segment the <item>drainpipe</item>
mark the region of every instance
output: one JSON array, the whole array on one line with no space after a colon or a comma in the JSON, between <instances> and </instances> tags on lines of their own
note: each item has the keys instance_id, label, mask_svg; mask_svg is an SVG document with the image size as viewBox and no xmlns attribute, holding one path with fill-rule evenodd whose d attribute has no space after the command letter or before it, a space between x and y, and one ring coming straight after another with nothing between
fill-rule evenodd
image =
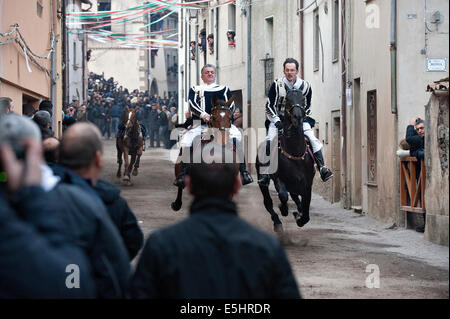
<instances>
[{"instance_id":1,"label":"drainpipe","mask_svg":"<svg viewBox=\"0 0 450 319\"><path fill-rule=\"evenodd\" d=\"M304 4L304 0L300 0L300 9L301 11L299 12L300 20L300 75L301 79L304 79L304 14L302 8L303 10Z\"/></svg>"},{"instance_id":2,"label":"drainpipe","mask_svg":"<svg viewBox=\"0 0 450 319\"><path fill-rule=\"evenodd\" d=\"M251 6L252 8L251 0L249 0L249 5L247 11L247 127L251 127L251 72Z\"/></svg>"},{"instance_id":3,"label":"drainpipe","mask_svg":"<svg viewBox=\"0 0 450 319\"><path fill-rule=\"evenodd\" d=\"M198 87L199 83L199 65L200 61L199 50L199 44L200 46L199 39L199 25L198 18L199 20L199 15L197 12L196 27L195 29L196 31L195 37L197 45L196 46L196 84Z\"/></svg>"},{"instance_id":4,"label":"drainpipe","mask_svg":"<svg viewBox=\"0 0 450 319\"><path fill-rule=\"evenodd\" d=\"M216 8L216 36L215 40L216 44L216 68L217 72L216 77L216 83L219 83L219 73L221 73L217 70L219 70L219 8Z\"/></svg>"},{"instance_id":5,"label":"drainpipe","mask_svg":"<svg viewBox=\"0 0 450 319\"><path fill-rule=\"evenodd\" d=\"M390 47L391 69L391 111L393 114L397 114L397 50L396 46L397 30L397 21L396 17L397 13L397 0L391 0L391 19L390 42Z\"/></svg>"},{"instance_id":6,"label":"drainpipe","mask_svg":"<svg viewBox=\"0 0 450 319\"><path fill-rule=\"evenodd\" d=\"M397 42L396 44L397 36L397 0L391 0L390 35L390 47L391 69L391 113L394 114L394 141L397 141L398 137L398 116L397 93ZM397 223L402 226L407 226L405 220L405 216L403 212L396 208L400 207L400 181L399 174L394 174L393 182L397 187L397 193L395 197L395 208L397 212ZM396 172L399 172L401 168L399 160L395 157L394 167L396 167ZM393 152L395 152L397 143L393 143Z\"/></svg>"},{"instance_id":7,"label":"drainpipe","mask_svg":"<svg viewBox=\"0 0 450 319\"><path fill-rule=\"evenodd\" d=\"M56 25L57 17L57 7L56 0L51 0L50 3L51 16L52 32L52 42L53 48L51 62L51 92L52 112L53 116L52 127L53 131L56 126L55 106L57 101L56 100L56 80L55 82L56 76L56 47L57 40L56 42L57 23Z\"/></svg>"},{"instance_id":8,"label":"drainpipe","mask_svg":"<svg viewBox=\"0 0 450 319\"><path fill-rule=\"evenodd\" d=\"M341 86L341 133L342 141L341 148L342 146L341 153L342 173L343 179L340 180L343 181L343 189L342 196L344 208L348 208L347 179L347 114L346 115L347 107L346 93L347 83L347 73L348 71L346 67L347 51L348 46L347 41L345 41L346 45L341 48L342 52L341 65L342 69ZM350 5L345 0L341 0L341 5L344 13L341 22L341 38L345 39L348 31L346 23L347 21L347 4ZM341 179L341 176L337 177ZM342 40L343 44L345 42Z\"/></svg>"}]
</instances>

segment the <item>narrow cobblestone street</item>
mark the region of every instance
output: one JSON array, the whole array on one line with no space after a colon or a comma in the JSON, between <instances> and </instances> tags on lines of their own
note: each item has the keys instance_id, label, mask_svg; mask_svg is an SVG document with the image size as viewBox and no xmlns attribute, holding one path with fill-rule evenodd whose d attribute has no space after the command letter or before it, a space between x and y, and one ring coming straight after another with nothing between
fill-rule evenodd
<instances>
[{"instance_id":1,"label":"narrow cobblestone street","mask_svg":"<svg viewBox=\"0 0 450 319\"><path fill-rule=\"evenodd\" d=\"M371 218L340 208L339 203L331 204L318 195L313 195L311 207L311 221L300 230L295 223L292 214L282 218L284 232L280 239L284 245L300 288L301 294L305 298L449 298L448 286L449 254L448 247L437 245L424 240L423 234L401 228L389 229L391 225L378 222ZM115 140L105 140L105 166L103 178L121 187L122 193L135 213L146 238L151 231L170 225L187 217L191 196L185 193L183 197L183 207L180 212L173 212L169 207L176 195L176 188L172 186L173 176L173 166L169 159L169 150L147 148L142 157L139 175L132 178L133 186L125 186L115 176L117 168L115 144ZM257 183L242 188L236 199L241 216L251 224L268 233L274 234L271 220L262 203L262 198ZM378 266L380 277L380 288L366 288L366 278L373 273L373 265ZM276 207L279 202L273 188L272 195ZM294 202L289 202L290 210L295 208Z\"/></svg>"}]
</instances>

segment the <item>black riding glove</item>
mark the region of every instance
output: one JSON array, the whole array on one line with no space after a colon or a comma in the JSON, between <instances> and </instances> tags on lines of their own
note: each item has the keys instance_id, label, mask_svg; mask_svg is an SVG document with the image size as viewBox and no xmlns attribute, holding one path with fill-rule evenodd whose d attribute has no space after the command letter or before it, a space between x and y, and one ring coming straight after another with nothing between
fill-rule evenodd
<instances>
[{"instance_id":1,"label":"black riding glove","mask_svg":"<svg viewBox=\"0 0 450 319\"><path fill-rule=\"evenodd\" d=\"M307 109L305 113L307 113L305 114L309 116L311 114L311 110L309 109Z\"/></svg>"},{"instance_id":2,"label":"black riding glove","mask_svg":"<svg viewBox=\"0 0 450 319\"><path fill-rule=\"evenodd\" d=\"M283 126L281 122L282 121L277 121L275 124L275 125L277 129L279 134L282 134L284 130L283 131Z\"/></svg>"}]
</instances>

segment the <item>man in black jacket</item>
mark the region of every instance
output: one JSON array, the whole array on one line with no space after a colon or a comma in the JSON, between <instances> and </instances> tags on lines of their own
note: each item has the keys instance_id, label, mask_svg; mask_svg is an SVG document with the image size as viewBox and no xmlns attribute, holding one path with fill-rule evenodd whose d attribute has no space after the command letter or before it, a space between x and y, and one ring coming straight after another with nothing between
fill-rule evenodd
<instances>
[{"instance_id":1,"label":"man in black jacket","mask_svg":"<svg viewBox=\"0 0 450 319\"><path fill-rule=\"evenodd\" d=\"M410 155L415 157L419 160L416 167L417 177L419 177L421 168L420 161L424 161L424 150L425 124L424 120L419 117L410 119L410 125L408 125L406 133L406 140L410 147ZM422 214L423 218L424 224L416 227L416 232L424 232L426 219L426 213Z\"/></svg>"},{"instance_id":2,"label":"man in black jacket","mask_svg":"<svg viewBox=\"0 0 450 319\"><path fill-rule=\"evenodd\" d=\"M149 131L150 141L150 147L155 147L155 139L156 141L156 147L160 147L159 127L158 112L159 105L160 104L156 103L152 105L152 109L149 113L148 120L148 125L150 132Z\"/></svg>"},{"instance_id":3,"label":"man in black jacket","mask_svg":"<svg viewBox=\"0 0 450 319\"><path fill-rule=\"evenodd\" d=\"M53 191L56 200L64 201L64 205L71 211L67 214L67 223L71 226L68 230L80 244L84 248L89 252L94 271L94 278L100 298L123 298L128 288L130 271L129 258L126 248L120 235L110 218L102 200L92 186L96 184L103 166L101 134L96 126L83 122L72 125L65 133L60 143L59 164L52 167L56 175L61 178L61 183ZM63 196L69 192L70 196ZM75 191L79 196L75 196Z\"/></svg>"},{"instance_id":4,"label":"man in black jacket","mask_svg":"<svg viewBox=\"0 0 450 319\"><path fill-rule=\"evenodd\" d=\"M407 128L406 135L406 140L410 147L410 155L415 157L419 160L424 160L424 146L425 128L425 124L424 120L419 117L415 118L412 118Z\"/></svg>"},{"instance_id":5,"label":"man in black jacket","mask_svg":"<svg viewBox=\"0 0 450 319\"><path fill-rule=\"evenodd\" d=\"M134 214L123 197L120 196L120 189L112 184L100 179L93 187L102 200L106 207L110 217L117 228L129 253L130 261L134 258L142 247L144 238L142 231L138 225L136 218Z\"/></svg>"},{"instance_id":6,"label":"man in black jacket","mask_svg":"<svg viewBox=\"0 0 450 319\"><path fill-rule=\"evenodd\" d=\"M190 217L174 225L158 230L151 234L144 248L131 284L131 296L135 298L257 298L299 298L300 294L288 260L278 239L251 226L237 215L236 204L231 200L242 185L238 176L239 166L235 164L220 164L222 158L212 158L209 164L192 164L185 179L186 186L195 197L190 209Z\"/></svg>"}]
</instances>

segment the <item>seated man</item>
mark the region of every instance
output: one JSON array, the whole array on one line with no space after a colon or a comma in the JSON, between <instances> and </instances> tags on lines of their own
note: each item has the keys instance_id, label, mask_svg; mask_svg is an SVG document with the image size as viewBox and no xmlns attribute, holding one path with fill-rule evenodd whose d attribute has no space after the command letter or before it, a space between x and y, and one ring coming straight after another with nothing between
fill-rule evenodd
<instances>
[{"instance_id":1,"label":"seated man","mask_svg":"<svg viewBox=\"0 0 450 319\"><path fill-rule=\"evenodd\" d=\"M181 145L183 154L187 154L184 152L189 152L195 138L201 134L203 129L206 128L206 124L210 121L212 105L212 98L215 96L227 102L232 96L230 89L226 86L220 86L215 83L216 79L216 70L214 66L210 64L206 64L201 71L201 78L205 85L191 88L189 92L189 102L190 110L192 114L193 120L201 120L202 124L194 127L188 131L184 135L181 141ZM241 161L239 168L241 174L243 186L244 185L254 182L246 167L244 156L242 155ZM236 140L237 153L241 153L242 147L242 136L240 131L232 124L230 130L229 128L230 137ZM183 162L182 170L174 184L177 186L184 186L184 178L186 174L187 164ZM230 107L232 114L234 113L234 101Z\"/></svg>"}]
</instances>

